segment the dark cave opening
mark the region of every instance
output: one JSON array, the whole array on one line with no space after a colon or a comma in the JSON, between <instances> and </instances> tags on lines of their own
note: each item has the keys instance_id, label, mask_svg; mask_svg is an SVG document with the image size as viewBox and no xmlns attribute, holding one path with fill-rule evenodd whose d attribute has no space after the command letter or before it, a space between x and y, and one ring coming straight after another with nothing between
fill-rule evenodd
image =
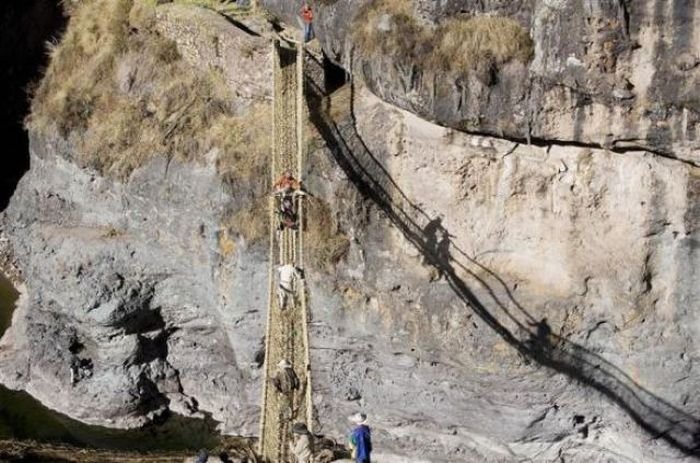
<instances>
[{"instance_id":1,"label":"dark cave opening","mask_svg":"<svg viewBox=\"0 0 700 463\"><path fill-rule=\"evenodd\" d=\"M0 78L3 83L0 110L0 122L3 150L3 165L0 171L0 211L5 209L19 181L29 167L29 140L23 122L29 110L29 88L40 78L48 59L46 43L58 37L64 29L66 22L60 0L31 0L21 1L14 0L4 2L0 8Z\"/></svg>"},{"instance_id":2,"label":"dark cave opening","mask_svg":"<svg viewBox=\"0 0 700 463\"><path fill-rule=\"evenodd\" d=\"M332 93L344 85L350 80L346 70L329 59L324 53L323 57L324 81L324 87L327 95L328 94Z\"/></svg>"}]
</instances>

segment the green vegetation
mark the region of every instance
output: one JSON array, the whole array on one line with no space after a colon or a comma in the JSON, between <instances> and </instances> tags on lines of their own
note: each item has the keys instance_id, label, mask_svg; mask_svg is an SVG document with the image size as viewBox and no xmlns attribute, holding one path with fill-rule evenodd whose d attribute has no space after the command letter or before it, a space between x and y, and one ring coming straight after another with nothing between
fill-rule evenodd
<instances>
[{"instance_id":1,"label":"green vegetation","mask_svg":"<svg viewBox=\"0 0 700 463\"><path fill-rule=\"evenodd\" d=\"M478 16L459 18L453 18L434 28L422 24L416 19L411 0L373 0L364 6L358 13L353 36L355 43L365 56L372 57L379 55L395 57L398 61L417 66L422 69L431 69L462 74L502 65L510 61L515 60L525 63L531 59L533 51L533 43L526 30L516 20L497 16Z\"/></svg>"}]
</instances>

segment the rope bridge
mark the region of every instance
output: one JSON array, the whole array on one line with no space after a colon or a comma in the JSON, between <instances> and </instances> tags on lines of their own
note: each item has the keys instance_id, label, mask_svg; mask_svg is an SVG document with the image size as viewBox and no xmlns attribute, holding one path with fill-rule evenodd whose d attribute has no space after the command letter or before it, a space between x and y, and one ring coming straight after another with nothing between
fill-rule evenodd
<instances>
[{"instance_id":1,"label":"rope bridge","mask_svg":"<svg viewBox=\"0 0 700 463\"><path fill-rule=\"evenodd\" d=\"M277 296L277 267L288 263L304 270L304 196L299 196L296 200L299 226L297 230L286 229L278 231L275 218L277 200L272 196L269 201L270 229L268 306L265 342L265 355L260 430L259 453L266 462L285 463L289 461L292 423L303 422L312 431L311 375L309 354L308 331L307 293L304 278L297 279L292 303L285 310L281 310ZM274 79L271 170L272 183L286 171L291 171L295 178L302 180L304 158L304 103L303 66L304 44L276 39L273 46L272 61ZM272 386L271 381L278 363L283 359L289 362L299 378L300 388L289 395L280 393Z\"/></svg>"}]
</instances>

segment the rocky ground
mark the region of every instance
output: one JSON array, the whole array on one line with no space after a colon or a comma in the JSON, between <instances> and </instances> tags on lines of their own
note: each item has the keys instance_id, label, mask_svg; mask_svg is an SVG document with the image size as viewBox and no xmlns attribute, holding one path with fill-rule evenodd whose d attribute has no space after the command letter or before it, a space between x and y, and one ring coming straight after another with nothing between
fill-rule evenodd
<instances>
[{"instance_id":1,"label":"rocky ground","mask_svg":"<svg viewBox=\"0 0 700 463\"><path fill-rule=\"evenodd\" d=\"M53 463L91 463L99 461L101 463L171 463L194 462L193 452L164 452L142 453L133 452L81 449L63 445L55 445L32 442L22 442L2 440L0 444L0 457L4 462L19 463L36 463L40 462ZM252 447L253 443L242 439L230 439L230 441L222 444L221 448L211 452L208 462L216 463L220 462L233 463L250 461L255 456Z\"/></svg>"},{"instance_id":2,"label":"rocky ground","mask_svg":"<svg viewBox=\"0 0 700 463\"><path fill-rule=\"evenodd\" d=\"M698 14L675 1L653 10L651 2L594 2L585 6L554 1L522 2L415 2L416 14L426 25L460 9L477 14L483 9L511 15L525 26L535 42L533 61L495 70L498 79L478 92L456 92L447 75L438 99L426 97L423 77L401 87L390 56L373 61L351 54L351 3L342 1L318 8L318 34L328 55L354 72L355 80L324 100L309 95L311 140L307 188L326 200L350 247L338 265L307 270L310 287L314 397L320 431L340 438L347 430L346 416L360 408L369 414L381 461L692 461L697 458L700 406L696 394L698 267L700 173L694 127L692 96L696 67L669 68L669 56L700 55L692 35ZM27 286L12 328L0 342L0 382L28 391L50 407L87 422L123 427L137 426L170 409L188 415L211 413L227 433L254 435L257 431L261 371L258 364L266 302L267 268L265 243L247 241L228 221L235 212L252 204L245 188L220 179L213 152L197 165L155 157L122 182L76 165L71 144L63 137L31 134L31 166L0 221ZM191 28L183 11L164 6L160 26L196 64L224 67L242 97L266 99L264 38L251 36L212 13L197 12L199 28ZM236 65L242 58L233 51L221 53L221 43L250 49L251 66ZM635 98L615 98L615 84L626 80L633 84ZM601 68L609 40L616 54L613 68ZM280 2L264 1L280 17L294 11ZM478 128L458 125L481 109ZM515 81L526 82L527 98L513 91ZM554 40L569 35L583 36L589 42ZM671 28L677 40L659 32Z\"/></svg>"}]
</instances>

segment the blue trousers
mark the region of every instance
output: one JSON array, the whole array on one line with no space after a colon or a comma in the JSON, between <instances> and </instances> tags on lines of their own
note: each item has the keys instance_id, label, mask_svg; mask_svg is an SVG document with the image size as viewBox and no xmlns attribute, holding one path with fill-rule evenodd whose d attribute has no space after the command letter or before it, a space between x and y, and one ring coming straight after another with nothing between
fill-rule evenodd
<instances>
[{"instance_id":1,"label":"blue trousers","mask_svg":"<svg viewBox=\"0 0 700 463\"><path fill-rule=\"evenodd\" d=\"M313 40L314 36L313 26L312 23L304 23L304 41L305 43L310 41Z\"/></svg>"}]
</instances>

